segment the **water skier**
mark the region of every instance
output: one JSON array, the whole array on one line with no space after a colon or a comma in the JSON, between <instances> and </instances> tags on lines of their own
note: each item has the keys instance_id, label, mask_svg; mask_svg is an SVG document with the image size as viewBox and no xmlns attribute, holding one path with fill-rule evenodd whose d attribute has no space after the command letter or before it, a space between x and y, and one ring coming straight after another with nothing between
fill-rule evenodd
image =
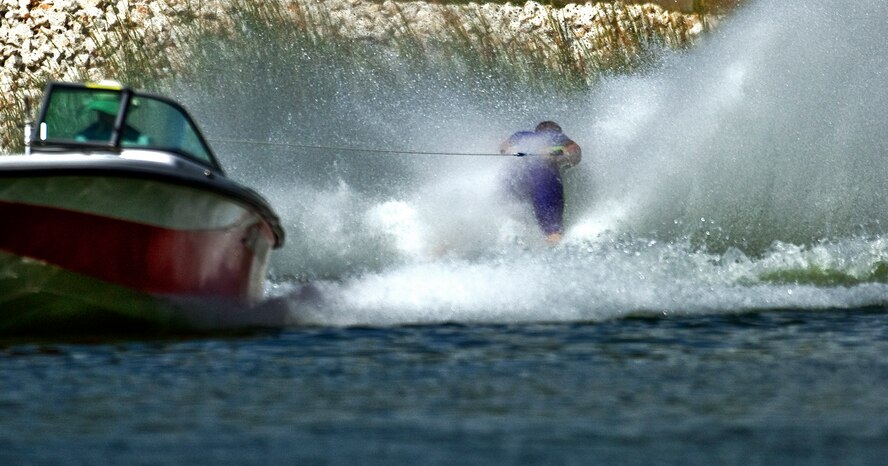
<instances>
[{"instance_id":1,"label":"water skier","mask_svg":"<svg viewBox=\"0 0 888 466\"><path fill-rule=\"evenodd\" d=\"M564 194L560 170L575 166L581 161L581 147L563 133L561 127L553 121L544 121L539 123L533 131L520 131L515 133L500 145L500 154L526 156L520 163L513 164L507 175L508 190L515 198L532 204L535 217L549 244L554 245L561 240L563 233Z\"/></svg>"}]
</instances>

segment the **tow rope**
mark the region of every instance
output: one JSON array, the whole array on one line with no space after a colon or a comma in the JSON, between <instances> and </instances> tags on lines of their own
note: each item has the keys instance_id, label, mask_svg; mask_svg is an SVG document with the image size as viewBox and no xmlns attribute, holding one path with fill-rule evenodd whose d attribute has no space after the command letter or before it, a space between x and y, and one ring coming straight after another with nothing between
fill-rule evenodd
<instances>
[{"instance_id":1,"label":"tow rope","mask_svg":"<svg viewBox=\"0 0 888 466\"><path fill-rule=\"evenodd\" d=\"M228 139L215 139L206 139L212 143L261 145L291 148L340 152L358 152L384 154L419 155L452 156L499 156L510 155L520 157L538 155L521 152L508 154L494 153L470 152L441 152L409 150L395 150L373 149L351 147L299 144L286 142L280 143L250 140Z\"/></svg>"}]
</instances>

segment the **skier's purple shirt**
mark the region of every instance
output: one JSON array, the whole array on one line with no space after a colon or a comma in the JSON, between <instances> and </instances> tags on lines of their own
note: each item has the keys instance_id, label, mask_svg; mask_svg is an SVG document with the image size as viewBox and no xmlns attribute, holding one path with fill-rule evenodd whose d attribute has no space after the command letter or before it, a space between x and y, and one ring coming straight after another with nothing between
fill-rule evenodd
<instances>
[{"instance_id":1,"label":"skier's purple shirt","mask_svg":"<svg viewBox=\"0 0 888 466\"><path fill-rule=\"evenodd\" d=\"M522 131L512 135L507 143L518 152L529 156L514 161L508 175L509 192L517 199L530 202L533 206L534 214L539 225L545 234L561 233L563 229L562 223L564 204L563 187L558 164L541 156L563 148L571 140L561 132L542 132Z\"/></svg>"}]
</instances>

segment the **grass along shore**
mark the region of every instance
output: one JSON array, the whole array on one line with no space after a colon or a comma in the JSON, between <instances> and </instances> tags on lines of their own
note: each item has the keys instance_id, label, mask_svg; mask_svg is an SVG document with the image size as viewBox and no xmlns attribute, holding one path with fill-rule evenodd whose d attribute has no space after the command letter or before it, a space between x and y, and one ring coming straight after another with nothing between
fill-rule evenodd
<instances>
[{"instance_id":1,"label":"grass along shore","mask_svg":"<svg viewBox=\"0 0 888 466\"><path fill-rule=\"evenodd\" d=\"M163 91L175 80L185 79L197 69L215 66L219 54L247 50L259 53L277 53L267 43L302 52L293 55L293 66L312 66L312 62L299 62L306 54L339 63L342 68L385 68L392 65L385 57L394 54L415 73L429 72L432 67L455 66L467 74L497 74L524 86L539 83L570 88L590 86L603 74L630 72L655 63L664 51L686 48L712 24L714 17L673 12L649 4L599 3L556 8L530 2L520 6L494 3L461 5L457 2L382 2L351 0L267 2L204 0L161 0L149 4L96 0L92 11L75 3L36 4L26 11L0 6L0 13L11 18L6 30L0 30L5 60L0 81L10 90L0 97L0 154L21 151L21 123L31 116L45 82L56 79L79 80L115 79L135 87ZM8 44L14 40L25 40L17 54Z\"/></svg>"}]
</instances>

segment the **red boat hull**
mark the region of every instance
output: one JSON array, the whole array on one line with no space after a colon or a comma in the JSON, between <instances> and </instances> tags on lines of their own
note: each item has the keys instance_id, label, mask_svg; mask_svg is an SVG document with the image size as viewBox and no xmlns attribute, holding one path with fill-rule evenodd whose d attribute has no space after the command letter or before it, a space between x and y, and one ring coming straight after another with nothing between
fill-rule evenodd
<instances>
[{"instance_id":1,"label":"red boat hull","mask_svg":"<svg viewBox=\"0 0 888 466\"><path fill-rule=\"evenodd\" d=\"M48 263L76 273L100 279L138 291L155 295L226 297L244 301L254 301L261 296L265 260L272 240L271 232L254 217L247 215L238 222L223 228L206 230L178 230L56 208L0 201L0 218L15 220L10 227L0 229L0 249L15 255Z\"/></svg>"},{"instance_id":2,"label":"red boat hull","mask_svg":"<svg viewBox=\"0 0 888 466\"><path fill-rule=\"evenodd\" d=\"M268 257L278 239L268 221L250 206L213 190L159 179L127 176L70 176L62 174L0 179L0 259L0 303L27 302L22 311L31 314L36 303L43 307L65 309L78 308L75 314L83 312L83 307L113 308L126 314L134 310L151 308L153 303L189 302L202 301L218 306L230 304L243 308L262 300ZM85 289L90 297L81 304Z\"/></svg>"}]
</instances>

